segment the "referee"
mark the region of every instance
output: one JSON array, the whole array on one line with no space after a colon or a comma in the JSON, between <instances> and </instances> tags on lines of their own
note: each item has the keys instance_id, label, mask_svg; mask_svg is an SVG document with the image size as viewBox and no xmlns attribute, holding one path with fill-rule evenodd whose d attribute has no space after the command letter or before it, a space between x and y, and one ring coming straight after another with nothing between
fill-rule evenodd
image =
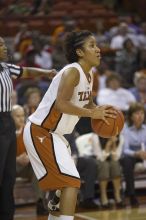
<instances>
[{"instance_id":1,"label":"referee","mask_svg":"<svg viewBox=\"0 0 146 220\"><path fill-rule=\"evenodd\" d=\"M12 78L16 79L23 75L41 75L48 74L48 77L52 76L56 74L56 70L45 70L36 68L26 67L23 68L12 64L7 63L7 48L5 44L4 39L0 36L0 220L13 220L14 214L14 204L13 191L15 180L16 158L16 145L15 126L13 120L11 116L11 108L12 110L11 102L11 98L13 89Z\"/></svg>"}]
</instances>

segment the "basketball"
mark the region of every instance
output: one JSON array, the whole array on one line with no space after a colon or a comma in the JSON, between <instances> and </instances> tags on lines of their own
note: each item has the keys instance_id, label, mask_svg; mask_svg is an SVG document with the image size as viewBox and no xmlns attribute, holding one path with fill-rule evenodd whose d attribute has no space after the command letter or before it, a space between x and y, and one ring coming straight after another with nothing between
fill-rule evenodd
<instances>
[{"instance_id":1,"label":"basketball","mask_svg":"<svg viewBox=\"0 0 146 220\"><path fill-rule=\"evenodd\" d=\"M114 109L117 113L117 117L115 118L107 118L107 120L109 123L109 125L104 122L103 120L99 119L91 119L91 125L92 129L95 133L101 137L105 138L109 138L111 137L119 134L123 128L125 119L124 118L123 112L118 109ZM113 109L114 108L110 107L111 108Z\"/></svg>"}]
</instances>

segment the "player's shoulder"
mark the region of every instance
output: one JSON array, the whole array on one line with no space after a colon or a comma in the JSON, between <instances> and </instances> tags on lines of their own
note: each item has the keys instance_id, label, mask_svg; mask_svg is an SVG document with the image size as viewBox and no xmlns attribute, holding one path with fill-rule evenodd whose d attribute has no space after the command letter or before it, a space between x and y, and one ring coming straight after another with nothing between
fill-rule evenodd
<instances>
[{"instance_id":1,"label":"player's shoulder","mask_svg":"<svg viewBox=\"0 0 146 220\"><path fill-rule=\"evenodd\" d=\"M75 67L77 66L75 65L70 64L66 66L61 70L61 73L60 71L62 81L67 82L71 82L75 84L76 85L79 83L80 77L79 69Z\"/></svg>"},{"instance_id":2,"label":"player's shoulder","mask_svg":"<svg viewBox=\"0 0 146 220\"><path fill-rule=\"evenodd\" d=\"M65 75L73 75L77 77L78 75L79 77L79 71L80 73L78 66L78 64L76 63L71 63L73 64L69 64L64 67L61 72Z\"/></svg>"},{"instance_id":3,"label":"player's shoulder","mask_svg":"<svg viewBox=\"0 0 146 220\"><path fill-rule=\"evenodd\" d=\"M68 69L64 70L64 73L74 74L79 75L79 70L75 67L69 67Z\"/></svg>"},{"instance_id":4,"label":"player's shoulder","mask_svg":"<svg viewBox=\"0 0 146 220\"><path fill-rule=\"evenodd\" d=\"M71 67L67 69L63 72L63 77L64 75L63 79L64 81L68 81L68 80L73 83L74 83L75 86L78 85L80 79L80 75L79 70L74 67Z\"/></svg>"}]
</instances>

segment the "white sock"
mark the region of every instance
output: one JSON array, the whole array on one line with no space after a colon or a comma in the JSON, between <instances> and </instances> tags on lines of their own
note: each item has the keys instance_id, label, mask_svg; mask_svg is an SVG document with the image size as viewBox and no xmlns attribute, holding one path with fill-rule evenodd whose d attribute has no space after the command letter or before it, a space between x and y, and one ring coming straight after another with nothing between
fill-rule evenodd
<instances>
[{"instance_id":1,"label":"white sock","mask_svg":"<svg viewBox=\"0 0 146 220\"><path fill-rule=\"evenodd\" d=\"M59 220L59 217L51 215L50 213L48 219L49 220Z\"/></svg>"},{"instance_id":2,"label":"white sock","mask_svg":"<svg viewBox=\"0 0 146 220\"><path fill-rule=\"evenodd\" d=\"M61 190L56 190L56 192L55 193L58 198L60 198L61 194Z\"/></svg>"},{"instance_id":3,"label":"white sock","mask_svg":"<svg viewBox=\"0 0 146 220\"><path fill-rule=\"evenodd\" d=\"M61 215L59 219L60 220L73 220L74 218L74 216Z\"/></svg>"}]
</instances>

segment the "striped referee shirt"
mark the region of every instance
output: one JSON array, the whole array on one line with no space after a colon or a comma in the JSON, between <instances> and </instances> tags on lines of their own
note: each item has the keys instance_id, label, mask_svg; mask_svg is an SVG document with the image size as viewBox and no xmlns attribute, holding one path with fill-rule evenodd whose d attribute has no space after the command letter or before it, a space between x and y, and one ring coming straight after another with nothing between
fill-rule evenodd
<instances>
[{"instance_id":1,"label":"striped referee shirt","mask_svg":"<svg viewBox=\"0 0 146 220\"><path fill-rule=\"evenodd\" d=\"M22 75L23 69L20 67L15 65L2 62L0 62L0 112L10 112L12 108L11 100L13 88L12 75L16 76L18 78Z\"/></svg>"}]
</instances>

